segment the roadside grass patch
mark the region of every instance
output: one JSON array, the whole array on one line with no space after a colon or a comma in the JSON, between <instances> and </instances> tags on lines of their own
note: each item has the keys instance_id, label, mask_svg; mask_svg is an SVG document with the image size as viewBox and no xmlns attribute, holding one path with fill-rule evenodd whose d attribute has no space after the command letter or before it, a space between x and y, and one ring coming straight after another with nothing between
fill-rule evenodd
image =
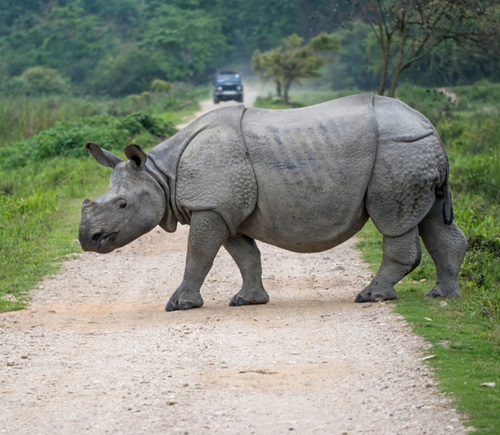
<instances>
[{"instance_id":1,"label":"roadside grass patch","mask_svg":"<svg viewBox=\"0 0 500 435\"><path fill-rule=\"evenodd\" d=\"M81 204L81 199L74 197L80 195L83 186L91 185L90 190L95 191L105 189L109 175L101 171L95 171L91 161L79 161L75 159L50 159L51 176L63 173L67 176L58 180L54 187L55 178L46 176L43 169L34 167L25 168L21 171L28 185L21 193L14 182L15 195L0 195L0 225L1 229L0 244L0 262L3 266L0 270L0 312L24 309L29 299L29 290L34 288L38 282L48 275L57 271L62 258L68 254L77 250L78 243L77 238Z\"/></svg>"},{"instance_id":2,"label":"roadside grass patch","mask_svg":"<svg viewBox=\"0 0 500 435\"><path fill-rule=\"evenodd\" d=\"M427 299L422 296L434 285L435 269L431 258L423 247L423 258L420 266L397 285L398 299L392 303L396 312L401 313L414 332L424 337L431 345L428 354L436 356L426 361L434 370L439 383L439 387L453 398L455 407L467 417L467 424L477 429L475 433L492 434L500 433L500 421L497 416L500 405L500 323L497 311L491 312L482 308L495 305L498 297L496 290L480 290L475 283L460 279L462 297L454 299ZM378 269L382 257L381 236L370 221L360 233L358 246L374 272ZM475 255L469 251L463 268L469 268L474 261ZM496 388L482 387L481 385L490 382L496 383Z\"/></svg>"}]
</instances>

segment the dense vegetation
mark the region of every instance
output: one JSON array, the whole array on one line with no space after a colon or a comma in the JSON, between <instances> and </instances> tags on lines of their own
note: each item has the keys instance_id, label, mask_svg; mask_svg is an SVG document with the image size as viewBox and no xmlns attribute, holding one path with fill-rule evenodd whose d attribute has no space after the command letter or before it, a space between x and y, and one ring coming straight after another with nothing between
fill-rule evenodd
<instances>
[{"instance_id":1,"label":"dense vegetation","mask_svg":"<svg viewBox=\"0 0 500 435\"><path fill-rule=\"evenodd\" d=\"M384 2L315 0L287 2L276 0L231 1L227 0L171 0L167 2L158 0L16 0L0 10L0 94L29 95L55 93L65 94L122 96L147 91L154 78L172 82L207 83L216 69L230 67L247 68L255 50L266 51L274 48L285 38L295 33L307 42L322 32L333 34L342 39L342 48L335 60L325 71L324 81L338 89L347 87L376 90L381 72L379 37L373 33L374 24L369 18L375 15L363 13L366 3L394 5L394 10L413 11L417 5L418 0L393 0ZM499 58L490 52L496 46L489 44L490 54L475 46L465 51L453 38L451 32L446 32L444 43L424 52L414 66L404 69L403 78L422 84L448 85L473 82L481 78L495 78L499 65ZM476 34L479 23L485 34L493 37L498 31L498 5L488 0L467 0L469 14L459 15L461 34ZM397 42L412 35L413 18L403 26L390 7L384 16L394 22L395 29L386 29L393 43L387 53L396 58ZM452 2L440 0L431 4L464 4L463 0Z\"/></svg>"}]
</instances>

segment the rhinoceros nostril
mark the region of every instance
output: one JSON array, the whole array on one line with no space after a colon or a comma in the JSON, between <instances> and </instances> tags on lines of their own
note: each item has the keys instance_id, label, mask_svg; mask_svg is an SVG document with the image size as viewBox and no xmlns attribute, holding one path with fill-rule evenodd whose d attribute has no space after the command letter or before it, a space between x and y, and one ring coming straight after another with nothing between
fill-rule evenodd
<instances>
[{"instance_id":1,"label":"rhinoceros nostril","mask_svg":"<svg viewBox=\"0 0 500 435\"><path fill-rule=\"evenodd\" d=\"M100 241L102 238L102 233L96 233L92 238L93 241L96 242Z\"/></svg>"}]
</instances>

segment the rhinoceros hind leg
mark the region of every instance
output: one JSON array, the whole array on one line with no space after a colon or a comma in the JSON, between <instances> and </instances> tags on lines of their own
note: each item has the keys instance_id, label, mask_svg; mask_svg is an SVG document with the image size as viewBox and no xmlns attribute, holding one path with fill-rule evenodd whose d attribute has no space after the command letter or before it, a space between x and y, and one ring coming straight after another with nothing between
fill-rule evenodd
<instances>
[{"instance_id":1,"label":"rhinoceros hind leg","mask_svg":"<svg viewBox=\"0 0 500 435\"><path fill-rule=\"evenodd\" d=\"M255 304L264 304L269 301L269 297L262 283L262 272L260 252L254 240L247 236L242 235L229 238L224 242L224 246L231 256L237 265L241 273L243 281L242 288L230 301L230 306L237 306Z\"/></svg>"},{"instance_id":2,"label":"rhinoceros hind leg","mask_svg":"<svg viewBox=\"0 0 500 435\"><path fill-rule=\"evenodd\" d=\"M394 285L415 268L420 263L421 253L417 227L400 236L398 237L392 237L384 236L382 248L383 250L383 257L381 266L376 275L368 286L356 296L355 302L377 302L385 300L396 299L397 295L394 289Z\"/></svg>"},{"instance_id":3,"label":"rhinoceros hind leg","mask_svg":"<svg viewBox=\"0 0 500 435\"><path fill-rule=\"evenodd\" d=\"M375 289L369 285L355 297L355 303L368 302L378 302L386 300L397 299L397 294L392 286L388 285L387 287L383 288L379 286Z\"/></svg>"},{"instance_id":4,"label":"rhinoceros hind leg","mask_svg":"<svg viewBox=\"0 0 500 435\"><path fill-rule=\"evenodd\" d=\"M425 294L426 297L455 297L460 296L458 277L461 266L468 246L466 238L462 232L454 222L450 224L445 224L442 216L442 200L438 199L426 218L419 225L419 231L425 245L435 264L437 273L436 286Z\"/></svg>"},{"instance_id":5,"label":"rhinoceros hind leg","mask_svg":"<svg viewBox=\"0 0 500 435\"><path fill-rule=\"evenodd\" d=\"M454 286L447 287L442 285L436 285L435 287L424 294L424 297L456 297L460 296L460 291L458 285L456 287Z\"/></svg>"},{"instance_id":6,"label":"rhinoceros hind leg","mask_svg":"<svg viewBox=\"0 0 500 435\"><path fill-rule=\"evenodd\" d=\"M166 311L183 310L200 307L204 304L200 293L200 289L207 275L220 248L229 235L229 231L225 222L219 214L211 211L197 211L192 213L190 227L186 260L186 264L183 281L171 297L166 306Z\"/></svg>"}]
</instances>

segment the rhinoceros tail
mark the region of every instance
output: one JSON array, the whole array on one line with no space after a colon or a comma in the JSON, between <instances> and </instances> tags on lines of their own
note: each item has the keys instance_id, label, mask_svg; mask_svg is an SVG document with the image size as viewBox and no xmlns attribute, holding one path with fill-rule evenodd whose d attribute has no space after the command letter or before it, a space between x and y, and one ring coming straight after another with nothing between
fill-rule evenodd
<instances>
[{"instance_id":1,"label":"rhinoceros tail","mask_svg":"<svg viewBox=\"0 0 500 435\"><path fill-rule=\"evenodd\" d=\"M442 185L436 188L435 191L436 197L443 198L442 207L442 213L445 225L450 225L453 221L453 214L452 197L451 193L449 189L448 180L448 166L446 172L445 179Z\"/></svg>"}]
</instances>

